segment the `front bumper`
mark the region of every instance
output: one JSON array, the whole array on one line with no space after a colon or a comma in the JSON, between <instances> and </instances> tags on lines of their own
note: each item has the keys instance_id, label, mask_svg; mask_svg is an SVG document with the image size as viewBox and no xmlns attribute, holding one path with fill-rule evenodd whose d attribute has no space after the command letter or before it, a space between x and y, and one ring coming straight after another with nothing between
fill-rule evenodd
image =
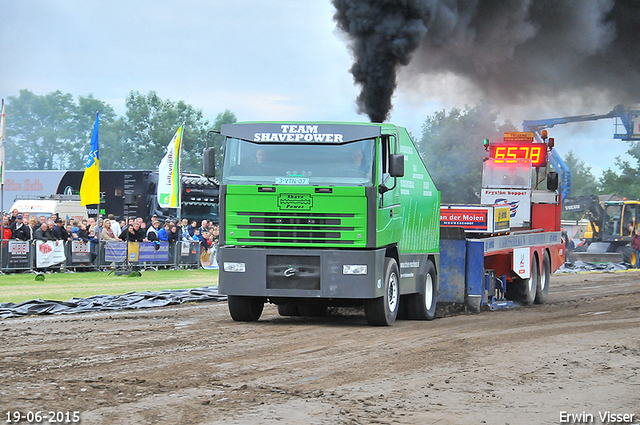
<instances>
[{"instance_id":1,"label":"front bumper","mask_svg":"<svg viewBox=\"0 0 640 425\"><path fill-rule=\"evenodd\" d=\"M364 299L376 298L383 295L383 282L385 249L370 250L304 249L282 249L243 247L230 247L222 246L219 253L219 293L229 295L270 297ZM367 265L367 274L353 275L343 274L343 265ZM225 263L244 264L244 271L225 271ZM242 266L235 269L241 270Z\"/></svg>"}]
</instances>

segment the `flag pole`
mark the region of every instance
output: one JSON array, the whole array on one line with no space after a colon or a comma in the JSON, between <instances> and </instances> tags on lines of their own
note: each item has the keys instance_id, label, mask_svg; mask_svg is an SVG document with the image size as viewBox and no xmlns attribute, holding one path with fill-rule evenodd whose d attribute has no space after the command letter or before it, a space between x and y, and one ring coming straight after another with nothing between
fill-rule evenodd
<instances>
[{"instance_id":1,"label":"flag pole","mask_svg":"<svg viewBox=\"0 0 640 425\"><path fill-rule=\"evenodd\" d=\"M99 223L100 217L100 203L99 201L97 208L96 224L96 228L98 231L97 240L98 238L97 249L97 258L96 260L97 270L100 271L100 262L101 242L101 238L102 228L101 228ZM101 227L104 227L104 218L103 221L103 226ZM98 114L99 112L100 111L95 112ZM99 169L98 171L98 176L99 174Z\"/></svg>"},{"instance_id":2,"label":"flag pole","mask_svg":"<svg viewBox=\"0 0 640 425\"><path fill-rule=\"evenodd\" d=\"M1 170L0 183L0 200L1 210L4 215L4 190L5 152L5 139L6 135L5 108L4 99L2 99L1 113L0 134L0 141L1 145L0 148L0 166Z\"/></svg>"},{"instance_id":3,"label":"flag pole","mask_svg":"<svg viewBox=\"0 0 640 425\"><path fill-rule=\"evenodd\" d=\"M4 99L2 99L1 113L0 134L0 141L1 145L0 148L1 151L0 156L0 166L1 170L0 183L0 200L1 210L4 215L4 190L5 160L5 139L6 135L5 106Z\"/></svg>"},{"instance_id":4,"label":"flag pole","mask_svg":"<svg viewBox=\"0 0 640 425\"><path fill-rule=\"evenodd\" d=\"M0 120L0 207L2 214L2 223L4 223L4 192L5 160L5 149L6 127L5 106L4 99L2 99L1 115ZM0 236L0 274L4 274L2 270L3 265L4 237L4 233L3 224L0 224L1 235Z\"/></svg>"}]
</instances>

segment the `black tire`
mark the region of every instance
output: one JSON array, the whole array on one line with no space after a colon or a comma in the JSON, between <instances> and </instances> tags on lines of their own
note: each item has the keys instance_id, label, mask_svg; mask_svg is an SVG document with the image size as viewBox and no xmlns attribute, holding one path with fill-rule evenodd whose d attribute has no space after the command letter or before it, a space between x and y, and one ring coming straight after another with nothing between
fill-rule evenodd
<instances>
[{"instance_id":1,"label":"black tire","mask_svg":"<svg viewBox=\"0 0 640 425\"><path fill-rule=\"evenodd\" d=\"M509 285L508 298L514 301L520 302L524 305L530 305L534 303L540 278L540 274L539 270L537 257L533 254L531 261L531 276L527 279L515 278Z\"/></svg>"},{"instance_id":2,"label":"black tire","mask_svg":"<svg viewBox=\"0 0 640 425\"><path fill-rule=\"evenodd\" d=\"M280 304L278 305L277 306L278 314L281 316L300 316L300 314L298 310L298 306L293 304Z\"/></svg>"},{"instance_id":3,"label":"black tire","mask_svg":"<svg viewBox=\"0 0 640 425\"><path fill-rule=\"evenodd\" d=\"M364 309L368 325L379 326L391 326L396 320L399 308L400 295L399 280L399 273L396 260L392 258L385 258L384 273L384 279L383 296L378 298L365 300Z\"/></svg>"},{"instance_id":4,"label":"black tire","mask_svg":"<svg viewBox=\"0 0 640 425\"><path fill-rule=\"evenodd\" d=\"M632 247L627 245L628 246L624 246L617 248L616 252L622 253L624 262L631 265L631 267L636 268L638 267L638 259L635 251Z\"/></svg>"},{"instance_id":5,"label":"black tire","mask_svg":"<svg viewBox=\"0 0 640 425\"><path fill-rule=\"evenodd\" d=\"M419 292L408 297L406 306L407 310L407 316L409 320L432 320L435 318L437 299L437 277L435 267L429 259L427 262L424 286Z\"/></svg>"},{"instance_id":6,"label":"black tire","mask_svg":"<svg viewBox=\"0 0 640 425\"><path fill-rule=\"evenodd\" d=\"M551 277L551 261L548 253L544 252L542 267L539 278L535 298L535 304L544 304L547 300L549 288Z\"/></svg>"},{"instance_id":7,"label":"black tire","mask_svg":"<svg viewBox=\"0 0 640 425\"><path fill-rule=\"evenodd\" d=\"M259 297L237 296L228 295L227 299L229 311L233 320L247 322L257 321L261 316L264 306L265 299Z\"/></svg>"}]
</instances>

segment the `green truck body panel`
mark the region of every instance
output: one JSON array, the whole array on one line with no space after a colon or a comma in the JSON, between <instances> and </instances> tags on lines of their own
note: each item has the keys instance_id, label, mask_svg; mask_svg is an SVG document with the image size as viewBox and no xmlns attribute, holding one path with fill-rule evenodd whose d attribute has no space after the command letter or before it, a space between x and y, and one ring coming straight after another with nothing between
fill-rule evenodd
<instances>
[{"instance_id":1,"label":"green truck body panel","mask_svg":"<svg viewBox=\"0 0 640 425\"><path fill-rule=\"evenodd\" d=\"M405 175L399 179L399 194L403 212L402 234L398 240L400 253L439 253L439 226L440 194L435 185L407 132L405 128L398 128L400 145L399 152L405 156Z\"/></svg>"},{"instance_id":2,"label":"green truck body panel","mask_svg":"<svg viewBox=\"0 0 640 425\"><path fill-rule=\"evenodd\" d=\"M283 298L349 298L364 299L382 296L381 281L385 256L397 256L402 294L413 293L424 287L424 274L428 259L439 269L439 218L440 196L406 129L389 124L293 123L253 122L223 126L221 133L227 136L220 200L221 234L219 291L223 294ZM356 146L364 153L364 172L351 175L347 158ZM404 154L404 177L388 177L389 154ZM368 266L369 273L359 276L343 275L343 264L363 264ZM282 268L288 265L302 271L299 279L280 279ZM273 160L270 168L248 161L250 155L254 161L259 149ZM244 264L245 271L225 271L225 263Z\"/></svg>"}]
</instances>

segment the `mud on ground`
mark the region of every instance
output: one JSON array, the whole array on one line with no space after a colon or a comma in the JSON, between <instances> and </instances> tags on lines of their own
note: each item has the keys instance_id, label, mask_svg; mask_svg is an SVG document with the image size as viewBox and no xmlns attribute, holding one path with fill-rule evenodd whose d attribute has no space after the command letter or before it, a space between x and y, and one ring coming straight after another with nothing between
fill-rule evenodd
<instances>
[{"instance_id":1,"label":"mud on ground","mask_svg":"<svg viewBox=\"0 0 640 425\"><path fill-rule=\"evenodd\" d=\"M433 322L399 321L389 328L367 327L362 311L341 309L328 318L279 317L275 306L268 305L258 323L236 323L229 318L226 303L206 302L146 310L8 319L0 321L0 413L4 422L8 411L78 412L83 424L245 424L249 423L326 424L558 424L570 414L594 415L592 423L602 423L597 412L634 415L632 422L640 424L640 273L634 271L619 273L600 273L553 276L547 304L472 315L458 309L442 310Z\"/></svg>"}]
</instances>

